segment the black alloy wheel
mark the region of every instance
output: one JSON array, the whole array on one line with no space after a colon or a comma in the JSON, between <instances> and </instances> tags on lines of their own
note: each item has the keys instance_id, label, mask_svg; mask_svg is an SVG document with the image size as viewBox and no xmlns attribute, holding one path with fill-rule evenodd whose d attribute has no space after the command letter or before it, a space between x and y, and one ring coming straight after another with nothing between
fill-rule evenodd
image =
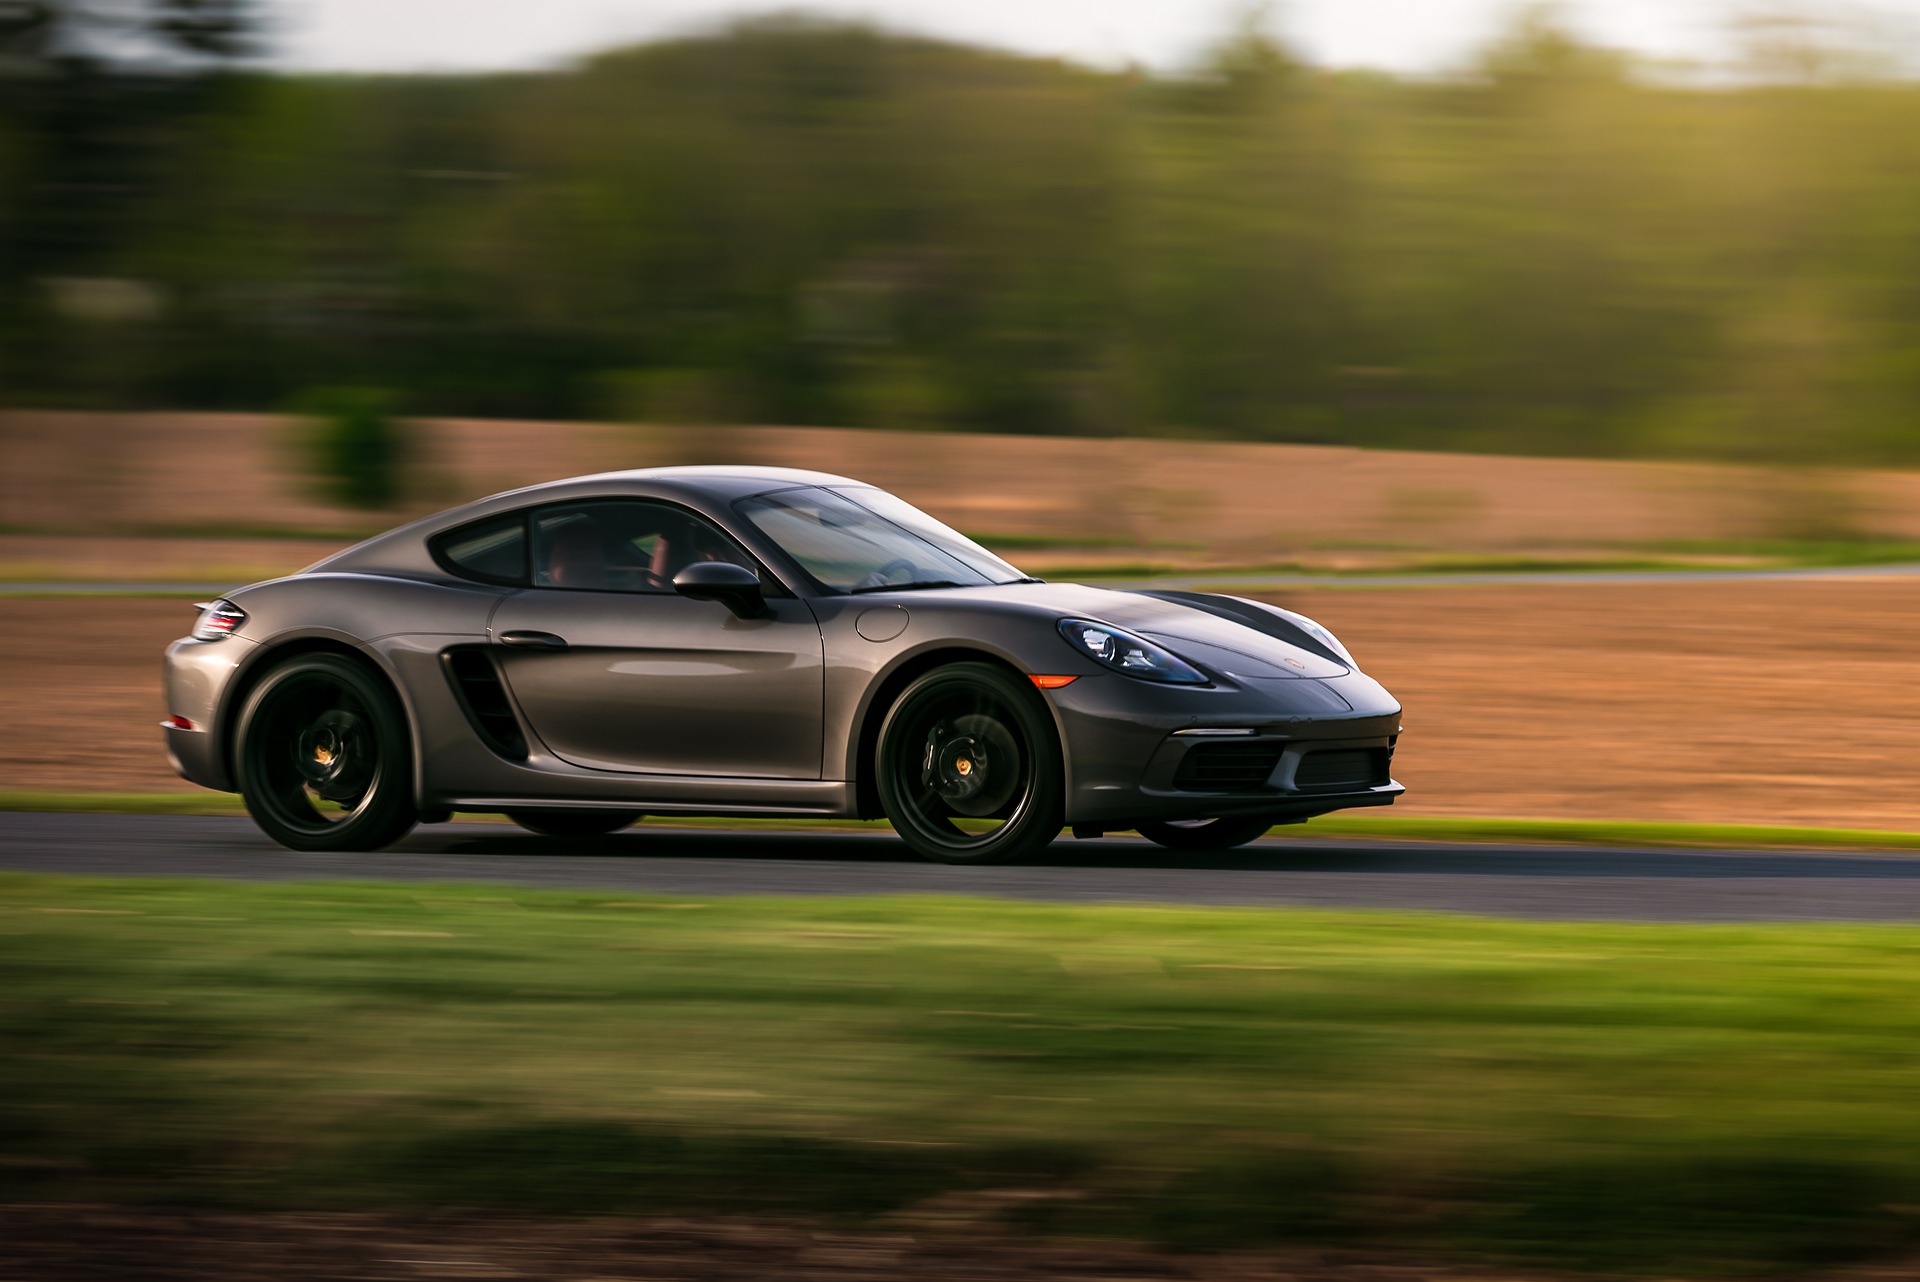
<instances>
[{"instance_id":1,"label":"black alloy wheel","mask_svg":"<svg viewBox=\"0 0 1920 1282\"><path fill-rule=\"evenodd\" d=\"M879 734L877 782L883 809L900 836L921 856L946 863L998 863L1031 855L1049 844L1062 829L1062 767L1050 717L1031 685L993 664L966 662L935 669L912 682L890 708Z\"/></svg>"},{"instance_id":2,"label":"black alloy wheel","mask_svg":"<svg viewBox=\"0 0 1920 1282\"><path fill-rule=\"evenodd\" d=\"M1273 820L1264 818L1235 817L1196 820L1143 822L1134 827L1140 835L1165 848L1185 852L1219 851L1244 845L1260 837L1273 826Z\"/></svg>"},{"instance_id":3,"label":"black alloy wheel","mask_svg":"<svg viewBox=\"0 0 1920 1282\"><path fill-rule=\"evenodd\" d=\"M644 816L630 811L587 809L547 809L543 810L515 810L506 812L507 818L524 829L543 836L562 838L586 838L607 835L628 827Z\"/></svg>"},{"instance_id":4,"label":"black alloy wheel","mask_svg":"<svg viewBox=\"0 0 1920 1282\"><path fill-rule=\"evenodd\" d=\"M411 753L403 710L384 680L362 663L338 654L312 654L293 658L273 668L250 692L238 720L237 783L249 813L265 833L283 846L302 851L369 851L391 845L413 828L418 817L412 798Z\"/></svg>"}]
</instances>

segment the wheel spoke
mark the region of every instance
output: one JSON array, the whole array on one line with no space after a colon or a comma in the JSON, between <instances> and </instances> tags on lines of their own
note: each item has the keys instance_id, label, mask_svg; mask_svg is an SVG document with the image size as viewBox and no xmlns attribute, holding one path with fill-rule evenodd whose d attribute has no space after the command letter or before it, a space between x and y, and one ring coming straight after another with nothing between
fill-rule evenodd
<instances>
[{"instance_id":1,"label":"wheel spoke","mask_svg":"<svg viewBox=\"0 0 1920 1282\"><path fill-rule=\"evenodd\" d=\"M365 703L346 685L318 674L299 676L271 693L261 712L258 732L263 738L264 796L273 803L279 819L297 829L318 831L350 820L367 804L383 767Z\"/></svg>"},{"instance_id":2,"label":"wheel spoke","mask_svg":"<svg viewBox=\"0 0 1920 1282\"><path fill-rule=\"evenodd\" d=\"M1025 759L1011 713L991 692L974 689L945 694L916 709L906 731L907 741L921 745L912 760L895 763L896 787L912 812L909 818L922 833L945 845L961 848L989 841L1004 823L1019 813L1029 792Z\"/></svg>"}]
</instances>

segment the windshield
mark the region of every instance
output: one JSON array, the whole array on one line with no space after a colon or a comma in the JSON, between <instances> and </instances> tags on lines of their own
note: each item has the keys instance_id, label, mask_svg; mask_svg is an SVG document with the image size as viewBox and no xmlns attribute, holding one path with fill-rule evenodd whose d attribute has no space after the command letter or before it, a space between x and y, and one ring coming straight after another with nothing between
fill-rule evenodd
<instances>
[{"instance_id":1,"label":"windshield","mask_svg":"<svg viewBox=\"0 0 1920 1282\"><path fill-rule=\"evenodd\" d=\"M910 586L970 586L1023 581L1021 572L953 530L892 495L870 487L801 487L744 500L737 506L740 513L826 588L846 593Z\"/></svg>"}]
</instances>

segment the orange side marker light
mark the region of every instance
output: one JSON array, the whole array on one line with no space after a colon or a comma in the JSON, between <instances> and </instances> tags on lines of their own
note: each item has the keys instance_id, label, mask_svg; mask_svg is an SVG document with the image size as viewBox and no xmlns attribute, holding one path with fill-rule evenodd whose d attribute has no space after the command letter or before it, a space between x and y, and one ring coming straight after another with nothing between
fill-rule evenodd
<instances>
[{"instance_id":1,"label":"orange side marker light","mask_svg":"<svg viewBox=\"0 0 1920 1282\"><path fill-rule=\"evenodd\" d=\"M1052 675L1030 674L1030 679L1036 687L1044 690L1061 688L1078 679L1078 675Z\"/></svg>"}]
</instances>

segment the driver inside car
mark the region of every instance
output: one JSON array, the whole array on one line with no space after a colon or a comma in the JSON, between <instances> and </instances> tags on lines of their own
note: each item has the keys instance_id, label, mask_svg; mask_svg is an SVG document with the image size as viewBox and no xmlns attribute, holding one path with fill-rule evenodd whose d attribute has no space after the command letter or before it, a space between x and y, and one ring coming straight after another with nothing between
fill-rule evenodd
<instances>
[{"instance_id":1,"label":"driver inside car","mask_svg":"<svg viewBox=\"0 0 1920 1282\"><path fill-rule=\"evenodd\" d=\"M572 589L603 590L607 587L608 563L606 538L593 518L582 516L563 524L548 536L545 559L544 580L547 585Z\"/></svg>"}]
</instances>

